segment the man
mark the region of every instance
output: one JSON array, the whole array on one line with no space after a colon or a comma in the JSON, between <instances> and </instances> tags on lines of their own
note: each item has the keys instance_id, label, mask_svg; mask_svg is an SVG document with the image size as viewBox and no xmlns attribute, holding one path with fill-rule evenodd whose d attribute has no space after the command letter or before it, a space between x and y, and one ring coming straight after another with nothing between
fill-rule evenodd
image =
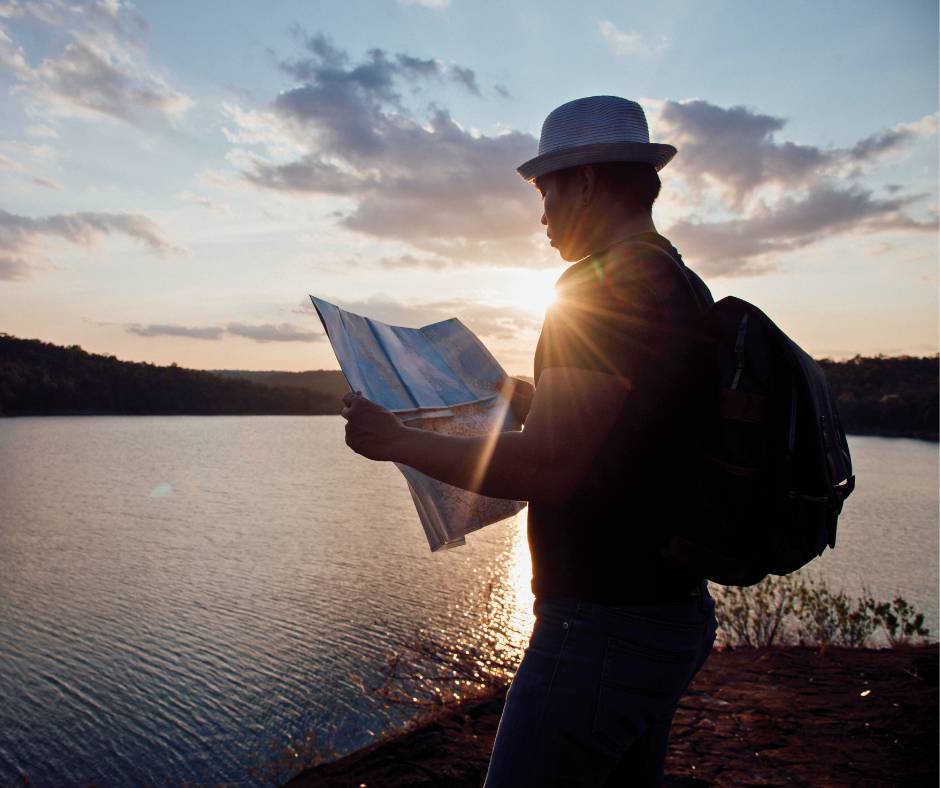
<instances>
[{"instance_id":1,"label":"man","mask_svg":"<svg viewBox=\"0 0 940 788\"><path fill-rule=\"evenodd\" d=\"M537 619L526 653L508 693L487 776L486 786L611 785L661 785L669 727L679 698L710 651L715 635L714 609L703 579L672 564L663 556L671 534L686 516L694 407L687 365L696 311L712 299L703 283L683 265L676 249L657 233L650 213L660 187L657 172L677 153L671 145L652 144L640 105L618 97L602 96L574 100L554 110L543 124L538 155L517 169L543 195L543 222L552 245L571 265L557 282L558 300L546 317L535 358L535 390L522 431L477 438L460 438L404 427L393 414L356 394L346 396L347 444L368 458L401 462L445 482L491 496L529 501L528 528Z\"/></svg>"}]
</instances>

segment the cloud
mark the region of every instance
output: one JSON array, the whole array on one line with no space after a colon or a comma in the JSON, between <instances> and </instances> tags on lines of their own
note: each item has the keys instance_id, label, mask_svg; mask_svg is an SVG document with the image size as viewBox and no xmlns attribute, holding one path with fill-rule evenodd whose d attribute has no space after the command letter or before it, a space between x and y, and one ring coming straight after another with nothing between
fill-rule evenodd
<instances>
[{"instance_id":1,"label":"cloud","mask_svg":"<svg viewBox=\"0 0 940 788\"><path fill-rule=\"evenodd\" d=\"M136 324L125 325L125 330L129 333L145 337L169 336L174 337L184 337L207 340L220 340L225 330L219 327L191 327L179 325L161 324L150 324L146 325Z\"/></svg>"},{"instance_id":2,"label":"cloud","mask_svg":"<svg viewBox=\"0 0 940 788\"><path fill-rule=\"evenodd\" d=\"M451 261L441 257L419 257L409 254L405 254L398 257L386 257L380 258L378 262L381 267L389 269L418 268L427 268L433 270L441 270L451 265Z\"/></svg>"},{"instance_id":3,"label":"cloud","mask_svg":"<svg viewBox=\"0 0 940 788\"><path fill-rule=\"evenodd\" d=\"M233 109L228 137L236 147L228 154L246 182L258 188L292 194L343 198L333 215L338 225L376 239L408 245L401 254L377 258L380 267L441 269L451 265L553 266L558 262L543 240L537 194L512 172L516 166L533 155L537 146L531 135L512 130L490 135L463 126L441 104L432 104L421 114L409 104L417 88L455 77L456 71L439 61L374 49L357 59L322 35L303 38L304 54L282 66L298 82L260 110ZM709 272L727 275L766 272L784 254L840 233L908 230L918 232L930 224L912 219L910 212L921 197L899 189L881 200L863 185L862 176L883 161L905 154L918 140L937 133L935 114L863 138L841 149L780 139L787 119L742 106L724 107L697 99L658 102L655 119L662 126L660 138L676 144L680 153L668 171L676 180L680 217L668 231L689 246L690 264L699 259ZM626 47L629 37L612 25L601 28Z\"/></svg>"},{"instance_id":4,"label":"cloud","mask_svg":"<svg viewBox=\"0 0 940 788\"><path fill-rule=\"evenodd\" d=\"M5 250L0 250L0 281L19 281L28 278L29 270L29 266L25 260Z\"/></svg>"},{"instance_id":5,"label":"cloud","mask_svg":"<svg viewBox=\"0 0 940 788\"><path fill-rule=\"evenodd\" d=\"M9 150L12 150L29 158L46 163L53 162L57 159L56 151L48 145L36 145L16 140L7 139L0 141L0 146Z\"/></svg>"},{"instance_id":6,"label":"cloud","mask_svg":"<svg viewBox=\"0 0 940 788\"><path fill-rule=\"evenodd\" d=\"M908 194L896 184L885 189L891 197L881 200L859 182L864 172L884 160L906 154L918 140L937 133L937 117L932 114L912 123L901 123L886 131L867 136L847 148L828 148L776 140L787 120L740 106L725 108L700 100L662 102L658 115L662 138L677 145L679 154L670 168L686 186L690 204L702 206L704 197L716 189L724 214L719 220L686 214L666 231L705 274L729 276L767 272L785 254L839 234L891 231L936 231L936 222L914 220L908 211L926 195Z\"/></svg>"},{"instance_id":7,"label":"cloud","mask_svg":"<svg viewBox=\"0 0 940 788\"><path fill-rule=\"evenodd\" d=\"M277 342L319 342L325 339L325 334L307 330L290 323L251 325L233 322L227 325L226 330L230 334L250 339L260 343Z\"/></svg>"},{"instance_id":8,"label":"cloud","mask_svg":"<svg viewBox=\"0 0 940 788\"><path fill-rule=\"evenodd\" d=\"M433 76L456 79L470 90L472 72L458 67L445 68L438 62L373 50L357 63L321 35L306 39L306 57L285 64L286 71L304 83L279 94L265 113L232 113L238 128L228 133L233 141L246 141L251 134L266 154L241 149L237 156L244 178L259 188L351 198L353 207L340 216L340 225L370 236L404 241L425 252L456 259L529 265L547 265L549 261L532 242L535 234L541 235L537 194L514 173L515 166L535 154L536 140L520 131L491 136L465 130L443 107L433 105L425 118L419 117L402 104L402 91ZM292 146L302 147L303 153L285 159L283 153Z\"/></svg>"},{"instance_id":9,"label":"cloud","mask_svg":"<svg viewBox=\"0 0 940 788\"><path fill-rule=\"evenodd\" d=\"M28 134L35 137L48 138L57 138L59 135L56 130L48 126L40 124L28 126L26 130Z\"/></svg>"},{"instance_id":10,"label":"cloud","mask_svg":"<svg viewBox=\"0 0 940 788\"><path fill-rule=\"evenodd\" d=\"M891 129L862 139L849 150L847 155L848 159L854 162L867 162L886 155L905 153L916 140L937 134L938 128L938 119L936 114L931 114L915 122L898 124Z\"/></svg>"},{"instance_id":11,"label":"cloud","mask_svg":"<svg viewBox=\"0 0 940 788\"><path fill-rule=\"evenodd\" d=\"M32 183L50 189L62 191L63 189L62 185L55 181L50 179L38 176L30 178Z\"/></svg>"},{"instance_id":12,"label":"cloud","mask_svg":"<svg viewBox=\"0 0 940 788\"><path fill-rule=\"evenodd\" d=\"M406 6L417 6L432 9L440 9L448 7L450 4L450 0L399 0L399 4Z\"/></svg>"},{"instance_id":13,"label":"cloud","mask_svg":"<svg viewBox=\"0 0 940 788\"><path fill-rule=\"evenodd\" d=\"M57 238L79 246L92 247L104 237L114 234L124 235L143 244L160 258L183 254L185 250L173 243L153 220L143 214L123 214L92 212L59 214L38 218L27 217L0 210L0 279L24 279L33 266L48 262L42 251L42 241L51 238Z\"/></svg>"},{"instance_id":14,"label":"cloud","mask_svg":"<svg viewBox=\"0 0 940 788\"><path fill-rule=\"evenodd\" d=\"M363 61L347 69L350 59L348 53L336 48L328 38L321 34L309 36L296 29L306 51L303 57L283 60L280 65L283 71L300 82L333 81L337 84L345 84L365 88L396 106L400 106L400 96L396 89L396 81L408 82L414 89L423 80L451 81L477 96L481 95L475 72L471 69L454 64L448 65L436 58L421 58L402 53L392 56L378 48L371 49Z\"/></svg>"},{"instance_id":15,"label":"cloud","mask_svg":"<svg viewBox=\"0 0 940 788\"><path fill-rule=\"evenodd\" d=\"M7 169L19 173L24 173L25 177L29 177L29 182L47 188L63 191L63 187L57 182L51 179L40 176L29 176L26 172L26 167L18 161L1 153L0 154L0 169ZM20 150L35 158L35 150L39 150L40 153L44 153L42 146L18 145L10 141L5 141L0 144ZM46 155L41 157L45 159L49 159Z\"/></svg>"},{"instance_id":16,"label":"cloud","mask_svg":"<svg viewBox=\"0 0 940 788\"><path fill-rule=\"evenodd\" d=\"M760 189L769 186L790 189L812 185L823 178L857 174L859 165L873 164L885 156L905 154L916 140L937 133L937 116L929 115L913 123L897 125L888 131L867 136L848 149L830 148L776 141L775 135L785 127L787 119L757 112L742 106L724 108L702 100L666 101L661 106L658 118L663 138L677 146L679 154L671 166L695 189L705 188L708 182L717 184L733 209L741 210Z\"/></svg>"},{"instance_id":17,"label":"cloud","mask_svg":"<svg viewBox=\"0 0 940 788\"><path fill-rule=\"evenodd\" d=\"M0 167L10 169L17 172L22 172L24 168L20 163L0 153Z\"/></svg>"},{"instance_id":18,"label":"cloud","mask_svg":"<svg viewBox=\"0 0 940 788\"><path fill-rule=\"evenodd\" d=\"M131 3L124 0L87 0L83 2L68 2L68 0L9 0L0 9L0 18L12 19L30 16L40 22L50 26L77 25L83 24L132 39L148 30L149 26L145 19L136 11Z\"/></svg>"},{"instance_id":19,"label":"cloud","mask_svg":"<svg viewBox=\"0 0 940 788\"><path fill-rule=\"evenodd\" d=\"M142 324L136 323L124 324L123 328L128 333L143 337L178 337L211 341L219 341L227 335L242 337L261 343L282 342L323 342L326 336L321 332L311 331L290 323L272 324L248 324L237 322L231 322L224 326L190 326L175 324Z\"/></svg>"},{"instance_id":20,"label":"cloud","mask_svg":"<svg viewBox=\"0 0 940 788\"><path fill-rule=\"evenodd\" d=\"M802 248L836 234L849 232L906 231L936 232L936 221L916 221L903 211L918 197L897 197L883 200L873 197L872 192L857 186L840 190L828 185L818 185L801 198L784 198L772 207L763 207L744 217L718 221L681 220L670 227L668 233L693 266L704 275L727 276L762 273L774 268L773 256Z\"/></svg>"},{"instance_id":21,"label":"cloud","mask_svg":"<svg viewBox=\"0 0 940 788\"><path fill-rule=\"evenodd\" d=\"M451 78L456 82L463 85L467 90L475 95L480 96L481 94L479 87L476 80L475 72L468 68L464 68L459 66L453 65L448 72Z\"/></svg>"},{"instance_id":22,"label":"cloud","mask_svg":"<svg viewBox=\"0 0 940 788\"><path fill-rule=\"evenodd\" d=\"M755 112L741 106L725 108L700 100L683 102L666 101L660 110L659 121L665 127L666 139L679 149L673 168L681 173L693 188L703 188L707 179L721 185L733 208L740 209L756 189L771 184L794 187L811 181L819 171L832 163L834 155L816 147L776 142L773 135L785 126L785 119Z\"/></svg>"},{"instance_id":23,"label":"cloud","mask_svg":"<svg viewBox=\"0 0 940 788\"><path fill-rule=\"evenodd\" d=\"M219 213L226 216L232 216L232 211L231 206L227 203L214 201L210 198L199 195L190 191L183 190L175 195L176 199L190 204L197 205L207 210Z\"/></svg>"},{"instance_id":24,"label":"cloud","mask_svg":"<svg viewBox=\"0 0 940 788\"><path fill-rule=\"evenodd\" d=\"M661 51L668 46L668 39L664 36L660 36L656 41L647 36L632 30L625 31L618 28L613 22L607 20L601 22L598 29L601 36L611 47L616 54L620 56L647 55Z\"/></svg>"},{"instance_id":25,"label":"cloud","mask_svg":"<svg viewBox=\"0 0 940 788\"><path fill-rule=\"evenodd\" d=\"M130 6L109 0L75 5L52 1L14 5L16 13L7 14L8 18L29 14L44 23L68 31L71 38L61 50L34 65L29 62L24 51L5 30L0 29L0 65L4 65L18 81L18 91L24 94L31 109L56 115L92 118L106 117L135 123L149 116L171 121L180 117L193 103L190 98L172 88L149 66L138 36L146 31L147 24Z\"/></svg>"}]
</instances>

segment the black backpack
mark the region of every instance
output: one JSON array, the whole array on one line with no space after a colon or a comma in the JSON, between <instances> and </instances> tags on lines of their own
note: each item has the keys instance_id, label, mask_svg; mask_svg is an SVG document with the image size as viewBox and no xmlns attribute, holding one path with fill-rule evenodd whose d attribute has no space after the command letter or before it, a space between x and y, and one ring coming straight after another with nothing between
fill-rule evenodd
<instances>
[{"instance_id":1,"label":"black backpack","mask_svg":"<svg viewBox=\"0 0 940 788\"><path fill-rule=\"evenodd\" d=\"M682 262L658 246L653 246L683 281L675 288L691 295L696 305L687 327L687 362L692 383L690 422L695 454L687 487L691 496L690 517L671 537L662 555L673 565L723 585L750 586L769 574L782 575L795 571L835 544L838 515L855 485L849 450L834 398L821 367L758 308L736 297L727 297L714 304L703 303Z\"/></svg>"}]
</instances>

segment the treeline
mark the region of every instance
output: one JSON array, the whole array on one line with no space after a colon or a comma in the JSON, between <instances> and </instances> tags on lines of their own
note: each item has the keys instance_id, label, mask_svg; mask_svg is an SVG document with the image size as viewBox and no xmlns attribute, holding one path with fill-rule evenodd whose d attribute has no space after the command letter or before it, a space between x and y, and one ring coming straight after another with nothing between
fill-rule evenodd
<instances>
[{"instance_id":1,"label":"treeline","mask_svg":"<svg viewBox=\"0 0 940 788\"><path fill-rule=\"evenodd\" d=\"M24 340L0 333L0 415L63 413L166 414L247 414L336 414L341 409L340 396L349 389L340 371L264 372L229 370L206 372L120 361L114 357L87 353L77 346L63 347L35 340ZM848 433L938 439L938 357L864 357L858 356L847 361L820 360L839 402L842 423Z\"/></svg>"},{"instance_id":2,"label":"treeline","mask_svg":"<svg viewBox=\"0 0 940 788\"><path fill-rule=\"evenodd\" d=\"M272 371L215 370L214 374L224 377L241 379L274 387L301 388L326 394L338 400L350 389L343 374L338 370L322 370L295 372Z\"/></svg>"},{"instance_id":3,"label":"treeline","mask_svg":"<svg viewBox=\"0 0 940 788\"><path fill-rule=\"evenodd\" d=\"M26 340L0 333L0 415L65 414L270 415L306 415L338 413L342 406L337 397L329 393L308 388L264 385L247 380L177 367L119 361L116 357L87 353L78 346L63 347L35 340Z\"/></svg>"},{"instance_id":4,"label":"treeline","mask_svg":"<svg viewBox=\"0 0 940 788\"><path fill-rule=\"evenodd\" d=\"M820 361L832 389L838 399L840 417L847 433L912 437L937 441L940 416L938 408L938 372L940 361L937 356L927 357L867 357L857 356L847 361L838 362L825 359Z\"/></svg>"}]
</instances>

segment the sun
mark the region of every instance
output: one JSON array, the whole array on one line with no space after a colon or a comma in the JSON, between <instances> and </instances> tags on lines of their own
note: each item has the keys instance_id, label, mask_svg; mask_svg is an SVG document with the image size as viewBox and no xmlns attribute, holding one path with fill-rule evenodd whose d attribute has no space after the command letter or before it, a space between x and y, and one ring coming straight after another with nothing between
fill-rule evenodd
<instances>
[{"instance_id":1,"label":"sun","mask_svg":"<svg viewBox=\"0 0 940 788\"><path fill-rule=\"evenodd\" d=\"M509 296L514 306L539 317L543 316L551 304L555 301L556 295L554 284L557 278L557 273L549 271L527 271L520 275Z\"/></svg>"}]
</instances>

